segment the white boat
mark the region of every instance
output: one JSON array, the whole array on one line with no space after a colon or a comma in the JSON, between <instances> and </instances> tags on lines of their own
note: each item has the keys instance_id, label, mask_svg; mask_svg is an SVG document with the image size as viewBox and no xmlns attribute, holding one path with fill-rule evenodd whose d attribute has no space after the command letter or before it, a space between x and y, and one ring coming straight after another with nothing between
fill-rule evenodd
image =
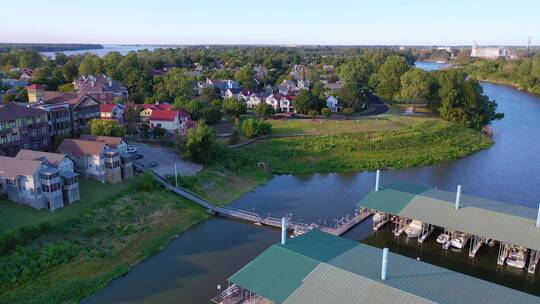
<instances>
[{"instance_id":1,"label":"white boat","mask_svg":"<svg viewBox=\"0 0 540 304\"><path fill-rule=\"evenodd\" d=\"M422 227L422 222L417 220L414 220L406 227L405 232L409 238L412 238L417 237L420 235Z\"/></svg>"},{"instance_id":2,"label":"white boat","mask_svg":"<svg viewBox=\"0 0 540 304\"><path fill-rule=\"evenodd\" d=\"M527 250L523 248L515 247L510 250L510 251L508 256L506 260L507 265L513 267L520 269L524 268L525 267L526 259L526 254Z\"/></svg>"},{"instance_id":3,"label":"white boat","mask_svg":"<svg viewBox=\"0 0 540 304\"><path fill-rule=\"evenodd\" d=\"M437 238L436 241L436 242L440 244L444 244L448 242L450 239L450 235L445 233L440 234Z\"/></svg>"},{"instance_id":4,"label":"white boat","mask_svg":"<svg viewBox=\"0 0 540 304\"><path fill-rule=\"evenodd\" d=\"M381 221L386 217L386 213L376 212L373 217L373 222L377 223Z\"/></svg>"},{"instance_id":5,"label":"white boat","mask_svg":"<svg viewBox=\"0 0 540 304\"><path fill-rule=\"evenodd\" d=\"M459 234L455 237L451 239L450 244L451 246L455 248L462 249L466 244L469 238L467 234L462 233L460 234Z\"/></svg>"}]
</instances>

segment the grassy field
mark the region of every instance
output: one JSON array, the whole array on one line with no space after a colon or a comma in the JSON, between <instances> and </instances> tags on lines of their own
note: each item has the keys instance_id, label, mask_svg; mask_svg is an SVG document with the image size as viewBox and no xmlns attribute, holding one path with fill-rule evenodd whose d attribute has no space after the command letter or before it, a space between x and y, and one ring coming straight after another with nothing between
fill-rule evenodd
<instances>
[{"instance_id":1,"label":"grassy field","mask_svg":"<svg viewBox=\"0 0 540 304\"><path fill-rule=\"evenodd\" d=\"M224 205L235 201L246 193L259 186L271 178L271 174L259 168L245 168L232 172L222 166L213 165L205 167L201 172L194 176L188 177L180 177L179 185L203 196L211 202L217 205Z\"/></svg>"},{"instance_id":2,"label":"grassy field","mask_svg":"<svg viewBox=\"0 0 540 304\"><path fill-rule=\"evenodd\" d=\"M6 230L30 224L36 224L47 221L53 224L61 222L75 218L84 210L102 201L124 192L132 186L133 180L113 185L109 184L104 184L91 179L79 178L80 190L80 194L81 200L73 204L52 212L48 210L37 210L26 205L19 204L6 200L0 200L0 234Z\"/></svg>"},{"instance_id":3,"label":"grassy field","mask_svg":"<svg viewBox=\"0 0 540 304\"><path fill-rule=\"evenodd\" d=\"M158 252L174 237L192 225L210 217L203 208L181 199L176 195L157 187L152 177L146 179L145 186L141 186L141 176L134 185L126 185L127 189L112 196L101 193L92 187L88 189L97 195L93 202L88 203L84 209L78 208L79 212L72 211L61 218L68 220L52 219L55 223L50 230L0 255L0 303L56 303L77 302L105 287L108 282L127 273L132 266Z\"/></svg>"},{"instance_id":4,"label":"grassy field","mask_svg":"<svg viewBox=\"0 0 540 304\"><path fill-rule=\"evenodd\" d=\"M297 134L318 135L329 135L364 132L375 131L389 131L398 130L412 126L418 122L435 120L437 118L421 116L406 116L388 115L375 118L362 118L347 120L319 119L300 119L278 120L268 120L272 125L272 134L279 135Z\"/></svg>"},{"instance_id":5,"label":"grassy field","mask_svg":"<svg viewBox=\"0 0 540 304\"><path fill-rule=\"evenodd\" d=\"M377 122L377 131L373 131L373 127L365 127L365 132L340 132L332 131L333 135L276 138L258 142L239 149L239 153L255 162L264 162L273 173L351 172L381 168L400 168L432 165L439 162L456 159L474 153L491 145L491 141L479 132L437 119L424 119L414 122L414 117L412 121L401 119L397 122L390 120L383 120L386 130ZM403 126L395 129L389 126L395 122ZM356 123L346 122L353 125Z\"/></svg>"}]
</instances>

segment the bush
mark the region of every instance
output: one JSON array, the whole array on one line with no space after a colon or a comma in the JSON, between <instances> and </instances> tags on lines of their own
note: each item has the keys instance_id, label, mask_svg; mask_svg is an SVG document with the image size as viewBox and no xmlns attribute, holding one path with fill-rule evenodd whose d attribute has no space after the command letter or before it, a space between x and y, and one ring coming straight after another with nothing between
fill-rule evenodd
<instances>
[{"instance_id":1,"label":"bush","mask_svg":"<svg viewBox=\"0 0 540 304\"><path fill-rule=\"evenodd\" d=\"M308 116L314 117L318 115L319 113L315 110L309 110L308 112Z\"/></svg>"},{"instance_id":2,"label":"bush","mask_svg":"<svg viewBox=\"0 0 540 304\"><path fill-rule=\"evenodd\" d=\"M258 104L255 108L255 113L260 117L267 117L275 114L275 110L274 109L271 105L264 103L260 104Z\"/></svg>"},{"instance_id":3,"label":"bush","mask_svg":"<svg viewBox=\"0 0 540 304\"><path fill-rule=\"evenodd\" d=\"M157 191L160 187L160 186L151 173L145 172L147 173L142 174L138 179L136 179L135 185L135 189L139 191L150 192Z\"/></svg>"},{"instance_id":4,"label":"bush","mask_svg":"<svg viewBox=\"0 0 540 304\"><path fill-rule=\"evenodd\" d=\"M344 114L348 116L351 116L355 111L355 109L351 108L344 108L343 111Z\"/></svg>"},{"instance_id":5,"label":"bush","mask_svg":"<svg viewBox=\"0 0 540 304\"><path fill-rule=\"evenodd\" d=\"M18 246L24 245L30 242L40 236L52 230L52 225L47 222L40 223L42 224L31 226L26 226L0 236L0 255L4 255L8 253Z\"/></svg>"},{"instance_id":6,"label":"bush","mask_svg":"<svg viewBox=\"0 0 540 304\"><path fill-rule=\"evenodd\" d=\"M326 107L321 109L321 114L326 117L330 117L331 113L331 111L327 108Z\"/></svg>"},{"instance_id":7,"label":"bush","mask_svg":"<svg viewBox=\"0 0 540 304\"><path fill-rule=\"evenodd\" d=\"M182 148L184 157L189 159L200 163L204 163L209 161L213 159L217 150L218 143L213 129L206 125L204 120L198 123L196 128L189 129L185 142L184 146Z\"/></svg>"},{"instance_id":8,"label":"bush","mask_svg":"<svg viewBox=\"0 0 540 304\"><path fill-rule=\"evenodd\" d=\"M251 118L249 118L243 121L242 128L243 132L246 137L251 138L258 137L256 136L270 134L271 132L272 125L270 123L257 119Z\"/></svg>"}]
</instances>

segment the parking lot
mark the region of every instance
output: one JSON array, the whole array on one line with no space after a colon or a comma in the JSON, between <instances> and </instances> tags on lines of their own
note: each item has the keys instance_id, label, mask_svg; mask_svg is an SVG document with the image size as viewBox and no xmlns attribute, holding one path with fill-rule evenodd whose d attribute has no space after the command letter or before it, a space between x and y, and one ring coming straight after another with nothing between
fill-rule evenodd
<instances>
[{"instance_id":1,"label":"parking lot","mask_svg":"<svg viewBox=\"0 0 540 304\"><path fill-rule=\"evenodd\" d=\"M173 175L175 170L174 166L176 163L178 175L191 176L196 174L202 169L202 165L201 165L182 159L173 149L169 148L141 143L130 143L130 146L134 147L139 151L136 153L141 155L144 157L133 161L135 164L146 169L151 169L162 176Z\"/></svg>"}]
</instances>

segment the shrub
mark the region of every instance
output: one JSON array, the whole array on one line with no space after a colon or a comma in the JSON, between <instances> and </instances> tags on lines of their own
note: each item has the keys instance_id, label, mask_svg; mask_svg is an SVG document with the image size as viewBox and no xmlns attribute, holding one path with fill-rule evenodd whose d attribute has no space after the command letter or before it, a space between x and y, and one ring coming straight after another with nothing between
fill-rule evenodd
<instances>
[{"instance_id":1,"label":"shrub","mask_svg":"<svg viewBox=\"0 0 540 304\"><path fill-rule=\"evenodd\" d=\"M321 109L321 114L326 117L329 117L331 115L331 111L327 108L326 107Z\"/></svg>"},{"instance_id":2,"label":"shrub","mask_svg":"<svg viewBox=\"0 0 540 304\"><path fill-rule=\"evenodd\" d=\"M154 178L152 174L147 172L143 174L137 179L136 180L135 185L135 189L139 191L150 192L157 191L160 187L160 186Z\"/></svg>"},{"instance_id":3,"label":"shrub","mask_svg":"<svg viewBox=\"0 0 540 304\"><path fill-rule=\"evenodd\" d=\"M0 255L6 254L18 246L26 244L40 236L52 230L52 225L47 222L40 223L42 224L31 226L26 226L0 236Z\"/></svg>"},{"instance_id":4,"label":"shrub","mask_svg":"<svg viewBox=\"0 0 540 304\"><path fill-rule=\"evenodd\" d=\"M355 109L351 108L344 108L343 111L344 114L348 116L352 115L355 111Z\"/></svg>"},{"instance_id":5,"label":"shrub","mask_svg":"<svg viewBox=\"0 0 540 304\"><path fill-rule=\"evenodd\" d=\"M309 116L314 117L318 115L319 113L315 110L309 110L308 113Z\"/></svg>"},{"instance_id":6,"label":"shrub","mask_svg":"<svg viewBox=\"0 0 540 304\"><path fill-rule=\"evenodd\" d=\"M272 127L270 123L257 119L251 118L245 119L242 125L242 129L245 136L249 138L253 138L257 136L262 135L270 134L271 130Z\"/></svg>"}]
</instances>

